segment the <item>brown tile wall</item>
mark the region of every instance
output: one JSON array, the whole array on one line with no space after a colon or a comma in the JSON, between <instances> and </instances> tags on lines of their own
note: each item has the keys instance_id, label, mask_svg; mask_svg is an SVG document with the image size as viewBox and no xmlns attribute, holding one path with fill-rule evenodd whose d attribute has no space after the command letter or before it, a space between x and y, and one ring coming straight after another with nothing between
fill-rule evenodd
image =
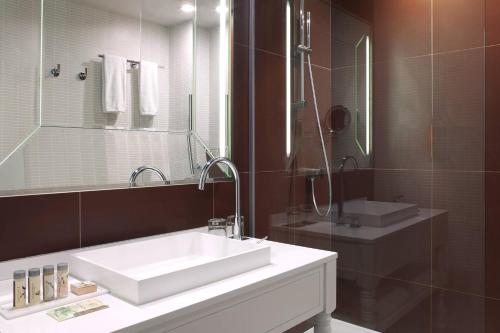
<instances>
[{"instance_id":1,"label":"brown tile wall","mask_svg":"<svg viewBox=\"0 0 500 333\"><path fill-rule=\"evenodd\" d=\"M112 242L193 228L206 225L206 221L214 216L214 187L211 183L203 192L198 190L196 185L188 185L97 191L74 193L21 196L0 198L0 208L2 212L0 227L0 261L8 260L47 253Z\"/></svg>"},{"instance_id":2,"label":"brown tile wall","mask_svg":"<svg viewBox=\"0 0 500 333\"><path fill-rule=\"evenodd\" d=\"M374 101L374 169L351 174L345 188L349 199L364 196L374 200L412 202L423 208L446 211L427 222L388 237L369 252L362 243L348 246L341 242L326 242L318 237L303 238L292 227L286 235L279 234L280 241L339 250L338 310L335 315L342 319L386 332L500 332L500 263L498 259L500 231L500 143L500 0L332 0L331 4L372 23L374 38ZM256 227L258 236L272 235L272 220L279 216L287 223L297 223L302 219L297 213L301 206L310 204L304 177L290 171L286 164L284 136L284 85L283 30L284 16L283 1L257 1L256 98ZM333 105L331 90L337 82L331 83L331 67L328 30L331 23L326 12L328 1L305 0L313 15L313 62L320 107L322 111ZM321 156L311 107L297 113L304 135L295 145L301 146L295 167L321 167ZM334 138L328 137L327 147L335 152ZM317 193L326 193L324 180L317 188ZM338 179L334 178L336 200L338 195ZM386 268L400 265L397 270Z\"/></svg>"},{"instance_id":3,"label":"brown tile wall","mask_svg":"<svg viewBox=\"0 0 500 333\"><path fill-rule=\"evenodd\" d=\"M382 257L380 263L371 258L354 268L349 260L362 261L362 245L340 250L337 318L389 332L500 332L500 266L497 255L500 233L500 157L499 132L500 34L500 1L496 0L348 0L334 0L335 4L374 24L374 83L374 115L375 169L347 174L346 189L348 199L364 196L374 200L391 201L403 196L403 201L418 203L419 207L445 209L448 213L421 227L395 237L396 246L385 250L409 259L404 269L386 272L380 268L398 257ZM0 208L3 213L0 225L0 260L4 260L205 225L207 218L232 214L234 190L231 183L219 183L199 193L194 186L170 187L0 198ZM304 176L289 172L286 163L284 133L284 2L280 0L256 0L255 100L256 136L256 228L258 237L269 235L273 216L285 213L287 223L300 221L296 214L297 207L309 204ZM249 36L248 27L249 1L237 0L235 4L234 91L234 159L242 173L242 210L248 216L248 73ZM330 3L320 0L306 0L313 14L313 46L318 44L313 60L322 111L330 105L331 92ZM301 143L296 167L322 166L313 126ZM292 229L284 240L297 245L305 242ZM302 113L305 126L311 123L312 109ZM326 185L323 179L318 186L317 193L324 193ZM322 240L318 239L310 246L323 247ZM390 313L403 313L391 321ZM431 37L431 22L435 27Z\"/></svg>"},{"instance_id":4,"label":"brown tile wall","mask_svg":"<svg viewBox=\"0 0 500 333\"><path fill-rule=\"evenodd\" d=\"M500 2L493 0L414 0L377 0L370 4L364 0L362 5L373 10L374 52L374 198L385 202L402 195L403 201L417 203L420 207L446 210L446 216L433 219L431 226L412 231L412 235L419 240L414 243L401 232L392 243L392 251L404 253L408 260L408 267L390 274L378 270L397 258L396 254L383 258L378 264L374 258L355 268L346 266L339 293L339 316L382 331L421 332L490 332L497 328L500 271L497 258L500 212L497 208L500 195L497 180L499 147L498 140L498 88L500 56L498 52ZM383 316L369 318L360 309L377 309L385 305L387 300L377 298L384 286L394 279L401 283L407 293L417 284L426 290L425 307L433 311L421 311L421 305L410 306L407 315L393 323L384 322ZM363 293L375 290L377 296L370 306L352 303L353 287L363 300ZM382 281L361 283L359 274L376 277ZM397 303L398 288L389 288L393 303ZM343 253L348 257L361 251L361 246ZM412 319L412 324L403 329L401 323ZM356 14L360 11L351 10L345 3L342 7Z\"/></svg>"}]
</instances>

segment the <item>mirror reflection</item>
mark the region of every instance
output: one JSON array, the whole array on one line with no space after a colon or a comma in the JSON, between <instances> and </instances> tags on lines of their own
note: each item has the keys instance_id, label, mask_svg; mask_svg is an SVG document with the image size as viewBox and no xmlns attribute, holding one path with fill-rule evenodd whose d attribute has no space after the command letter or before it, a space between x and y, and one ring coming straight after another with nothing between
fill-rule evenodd
<instances>
[{"instance_id":1,"label":"mirror reflection","mask_svg":"<svg viewBox=\"0 0 500 333\"><path fill-rule=\"evenodd\" d=\"M13 22L26 22L8 25L11 29L1 40L2 75L0 81L1 102L0 107L2 137L0 147L0 191L33 190L39 191L68 188L126 186L133 171L143 165L155 167L165 174L170 184L196 181L202 165L213 156L230 156L228 121L230 117L230 1L222 0L189 1L169 0L45 0L41 9L41 0L31 0L10 8ZM156 176L144 174L144 183L160 181ZM16 15L29 15L29 19L21 20Z\"/></svg>"},{"instance_id":2,"label":"mirror reflection","mask_svg":"<svg viewBox=\"0 0 500 333\"><path fill-rule=\"evenodd\" d=\"M373 133L372 114L372 67L371 32L372 28L368 22L349 12L338 8L332 8L332 31L334 31L334 38L332 38L332 50L333 54L332 61L332 81L336 88L332 90L332 98L335 102L348 110L352 119L345 129L335 135L335 148L333 152L333 158L336 162L346 155L351 155L355 157L361 168L368 168L373 167L372 138Z\"/></svg>"}]
</instances>

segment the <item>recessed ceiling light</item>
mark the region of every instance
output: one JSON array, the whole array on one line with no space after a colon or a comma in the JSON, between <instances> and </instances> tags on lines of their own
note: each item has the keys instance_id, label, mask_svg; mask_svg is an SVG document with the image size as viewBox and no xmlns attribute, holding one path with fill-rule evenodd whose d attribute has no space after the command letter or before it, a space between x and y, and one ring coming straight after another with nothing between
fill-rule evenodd
<instances>
[{"instance_id":1,"label":"recessed ceiling light","mask_svg":"<svg viewBox=\"0 0 500 333\"><path fill-rule=\"evenodd\" d=\"M196 8L192 5L190 4L184 4L181 6L181 10L184 12L189 13L194 11L195 9Z\"/></svg>"}]
</instances>

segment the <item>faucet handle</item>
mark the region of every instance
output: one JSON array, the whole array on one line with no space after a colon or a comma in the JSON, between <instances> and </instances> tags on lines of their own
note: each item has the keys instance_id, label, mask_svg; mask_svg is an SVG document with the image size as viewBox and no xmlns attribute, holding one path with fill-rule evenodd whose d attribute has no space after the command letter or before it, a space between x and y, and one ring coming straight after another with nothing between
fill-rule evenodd
<instances>
[{"instance_id":1,"label":"faucet handle","mask_svg":"<svg viewBox=\"0 0 500 333\"><path fill-rule=\"evenodd\" d=\"M218 231L223 230L226 237L227 237L227 230L228 222L226 219L222 218L213 218L208 220L208 229L209 233Z\"/></svg>"},{"instance_id":2,"label":"faucet handle","mask_svg":"<svg viewBox=\"0 0 500 333\"><path fill-rule=\"evenodd\" d=\"M227 220L223 218L213 218L208 220L208 224L209 230L212 229L216 229L225 228L227 225Z\"/></svg>"},{"instance_id":3,"label":"faucet handle","mask_svg":"<svg viewBox=\"0 0 500 333\"><path fill-rule=\"evenodd\" d=\"M231 230L231 234L228 236L230 237L234 234L235 216L236 215L229 215L227 218L227 225L230 229ZM241 221L241 229L242 237L244 236L245 224L245 220L244 216L242 216L240 217Z\"/></svg>"}]
</instances>

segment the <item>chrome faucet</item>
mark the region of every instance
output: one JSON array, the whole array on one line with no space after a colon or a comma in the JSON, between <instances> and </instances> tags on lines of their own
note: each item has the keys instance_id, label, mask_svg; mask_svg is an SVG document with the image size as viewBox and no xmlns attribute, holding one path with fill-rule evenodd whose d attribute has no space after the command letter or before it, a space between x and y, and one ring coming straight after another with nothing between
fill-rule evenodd
<instances>
[{"instance_id":1,"label":"chrome faucet","mask_svg":"<svg viewBox=\"0 0 500 333\"><path fill-rule=\"evenodd\" d=\"M153 171L158 174L164 183L167 184L169 183L167 179L161 170L155 167L143 166L142 166L133 171L133 172L130 177L129 182L130 187L133 187L137 186L136 181L138 176L143 172L147 170Z\"/></svg>"},{"instance_id":2,"label":"chrome faucet","mask_svg":"<svg viewBox=\"0 0 500 333\"><path fill-rule=\"evenodd\" d=\"M204 190L205 183L209 171L211 167L219 163L222 163L228 166L232 173L235 181L235 219L233 235L233 239L242 240L242 219L240 209L240 181L239 174L235 165L231 161L224 157L219 157L213 159L206 163L202 170L200 175L199 186L199 190Z\"/></svg>"},{"instance_id":3,"label":"chrome faucet","mask_svg":"<svg viewBox=\"0 0 500 333\"><path fill-rule=\"evenodd\" d=\"M341 160L341 163L339 167L339 186L340 184L339 196L338 209L337 216L338 220L337 223L340 224L345 224L341 221L343 220L344 196L344 183L343 174L346 163L350 160L352 161L355 170L359 169L358 163L355 157L354 156L346 155L348 156L344 156Z\"/></svg>"}]
</instances>

